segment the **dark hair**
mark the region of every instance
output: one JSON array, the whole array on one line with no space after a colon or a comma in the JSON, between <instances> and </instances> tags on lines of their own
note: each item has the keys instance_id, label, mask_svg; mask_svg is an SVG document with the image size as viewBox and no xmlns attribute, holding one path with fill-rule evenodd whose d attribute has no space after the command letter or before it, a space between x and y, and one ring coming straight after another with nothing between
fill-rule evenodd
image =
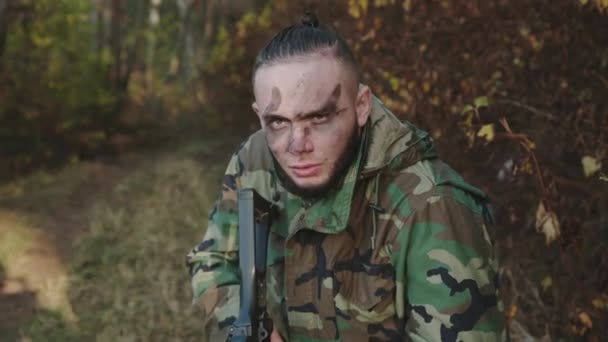
<instances>
[{"instance_id":1,"label":"dark hair","mask_svg":"<svg viewBox=\"0 0 608 342\"><path fill-rule=\"evenodd\" d=\"M299 23L285 28L275 35L258 54L253 67L252 78L254 78L257 71L261 66L278 62L285 60L291 57L308 55L325 50L332 50L334 57L338 59L351 68L358 78L357 65L356 61L352 52L345 40L335 33L319 28L319 21L313 13L306 11L301 18Z\"/></svg>"}]
</instances>

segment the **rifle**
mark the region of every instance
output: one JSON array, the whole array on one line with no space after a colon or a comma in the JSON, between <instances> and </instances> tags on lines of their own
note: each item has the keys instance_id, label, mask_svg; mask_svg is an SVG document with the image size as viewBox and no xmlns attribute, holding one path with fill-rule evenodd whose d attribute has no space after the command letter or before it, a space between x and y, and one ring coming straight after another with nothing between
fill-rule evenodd
<instances>
[{"instance_id":1,"label":"rifle","mask_svg":"<svg viewBox=\"0 0 608 342\"><path fill-rule=\"evenodd\" d=\"M262 198L254 189L241 189L238 193L239 248L239 265L241 276L239 316L229 329L228 342L246 342L269 341L272 330L272 323L266 311L266 288L265 279L267 246L270 223L271 212L274 208L271 203Z\"/></svg>"}]
</instances>

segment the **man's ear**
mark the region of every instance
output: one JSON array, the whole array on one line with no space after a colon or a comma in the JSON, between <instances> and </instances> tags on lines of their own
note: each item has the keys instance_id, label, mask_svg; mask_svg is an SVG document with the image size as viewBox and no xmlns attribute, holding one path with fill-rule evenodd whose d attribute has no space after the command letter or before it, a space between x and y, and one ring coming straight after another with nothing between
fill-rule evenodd
<instances>
[{"instance_id":1,"label":"man's ear","mask_svg":"<svg viewBox=\"0 0 608 342\"><path fill-rule=\"evenodd\" d=\"M360 84L358 92L356 103L356 107L357 123L359 127L363 127L366 123L371 113L372 107L371 91L368 86Z\"/></svg>"},{"instance_id":2,"label":"man's ear","mask_svg":"<svg viewBox=\"0 0 608 342\"><path fill-rule=\"evenodd\" d=\"M252 104L252 108L253 110L256 114L260 122L261 127L263 127L263 121L261 117L259 112L259 108L256 102L253 102Z\"/></svg>"}]
</instances>

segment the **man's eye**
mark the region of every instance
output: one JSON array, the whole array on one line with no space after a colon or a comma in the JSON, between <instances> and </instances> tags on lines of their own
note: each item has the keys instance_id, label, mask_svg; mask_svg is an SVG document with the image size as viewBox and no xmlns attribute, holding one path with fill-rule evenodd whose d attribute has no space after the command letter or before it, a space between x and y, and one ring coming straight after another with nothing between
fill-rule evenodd
<instances>
[{"instance_id":1,"label":"man's eye","mask_svg":"<svg viewBox=\"0 0 608 342\"><path fill-rule=\"evenodd\" d=\"M324 123L328 121L329 117L329 115L323 114L319 115L315 115L311 117L311 121L316 124Z\"/></svg>"},{"instance_id":2,"label":"man's eye","mask_svg":"<svg viewBox=\"0 0 608 342\"><path fill-rule=\"evenodd\" d=\"M287 120L275 119L269 122L268 125L271 129L276 130L283 128L287 126Z\"/></svg>"}]
</instances>

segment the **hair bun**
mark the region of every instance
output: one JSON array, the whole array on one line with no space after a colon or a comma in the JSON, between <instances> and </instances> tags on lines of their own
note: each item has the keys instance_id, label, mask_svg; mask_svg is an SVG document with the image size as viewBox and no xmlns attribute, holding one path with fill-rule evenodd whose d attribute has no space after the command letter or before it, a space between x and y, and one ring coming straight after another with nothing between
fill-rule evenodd
<instances>
[{"instance_id":1,"label":"hair bun","mask_svg":"<svg viewBox=\"0 0 608 342\"><path fill-rule=\"evenodd\" d=\"M300 20L300 24L306 26L315 27L315 28L319 26L319 21L316 15L310 11L306 11Z\"/></svg>"}]
</instances>

